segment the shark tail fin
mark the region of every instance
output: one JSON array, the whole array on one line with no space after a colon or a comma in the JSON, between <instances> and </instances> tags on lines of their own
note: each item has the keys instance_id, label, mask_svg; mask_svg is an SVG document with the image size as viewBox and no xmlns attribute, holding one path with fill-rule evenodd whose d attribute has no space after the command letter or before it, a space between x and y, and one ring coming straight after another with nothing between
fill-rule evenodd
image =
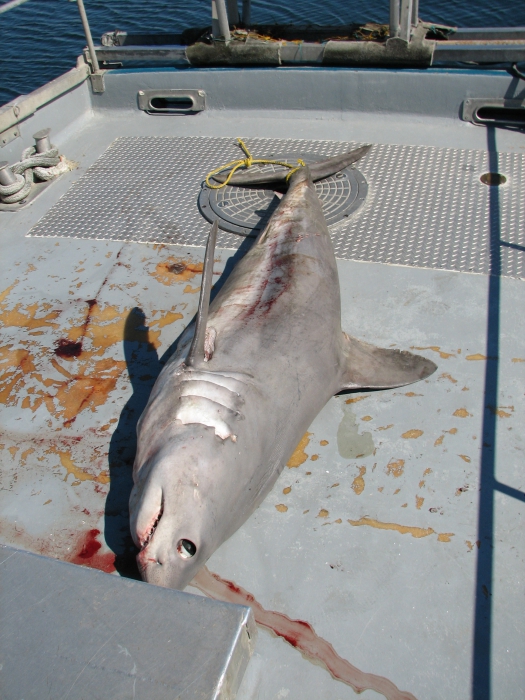
<instances>
[{"instance_id":1,"label":"shark tail fin","mask_svg":"<svg viewBox=\"0 0 525 700\"><path fill-rule=\"evenodd\" d=\"M365 388L374 389L386 389L398 387L413 383L428 377L438 368L430 359L405 351L380 348L357 339L344 333L344 353L346 361L346 365L343 376L343 384L340 390Z\"/></svg>"},{"instance_id":2,"label":"shark tail fin","mask_svg":"<svg viewBox=\"0 0 525 700\"><path fill-rule=\"evenodd\" d=\"M194 366L205 359L205 346L206 328L210 301L210 297L213 279L213 268L215 248L218 226L217 220L215 220L211 228L206 247L204 261L200 295L193 339L185 363L188 366Z\"/></svg>"},{"instance_id":3,"label":"shark tail fin","mask_svg":"<svg viewBox=\"0 0 525 700\"><path fill-rule=\"evenodd\" d=\"M360 159L367 154L372 145L365 145L344 154L333 157L317 163L309 164L309 169L313 183L332 175L347 167ZM278 185L286 184L289 180L290 169L283 168L273 172L262 172L258 169L251 169L245 170L235 173L229 181L229 185L250 187L251 186L259 186L272 183ZM228 172L223 172L218 174L213 175L213 179L220 183L224 183L228 176Z\"/></svg>"}]
</instances>

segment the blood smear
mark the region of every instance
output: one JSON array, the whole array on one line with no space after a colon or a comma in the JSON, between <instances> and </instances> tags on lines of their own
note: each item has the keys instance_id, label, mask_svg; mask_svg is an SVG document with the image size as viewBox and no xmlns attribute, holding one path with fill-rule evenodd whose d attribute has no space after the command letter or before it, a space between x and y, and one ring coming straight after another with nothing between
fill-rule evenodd
<instances>
[{"instance_id":1,"label":"blood smear","mask_svg":"<svg viewBox=\"0 0 525 700\"><path fill-rule=\"evenodd\" d=\"M337 654L331 644L319 636L308 622L290 619L286 614L264 609L249 592L203 567L190 584L212 598L226 602L250 606L253 612L257 624L268 629L300 651L304 656L325 668L334 679L351 686L357 694L369 689L381 694L388 700L416 700L415 696L408 692L399 690L391 681L383 677L363 672Z\"/></svg>"}]
</instances>

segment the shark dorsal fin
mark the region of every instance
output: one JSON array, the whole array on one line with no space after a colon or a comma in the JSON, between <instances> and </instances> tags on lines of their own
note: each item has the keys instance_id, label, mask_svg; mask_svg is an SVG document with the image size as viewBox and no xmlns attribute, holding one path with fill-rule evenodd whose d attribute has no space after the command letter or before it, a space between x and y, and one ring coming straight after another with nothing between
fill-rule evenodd
<instances>
[{"instance_id":1,"label":"shark dorsal fin","mask_svg":"<svg viewBox=\"0 0 525 700\"><path fill-rule=\"evenodd\" d=\"M208 315L213 277L213 268L215 248L218 226L217 220L215 220L210 231L206 247L203 268L200 296L195 326L195 331L191 345L185 363L188 366L194 366L204 360L205 354L204 348Z\"/></svg>"},{"instance_id":2,"label":"shark dorsal fin","mask_svg":"<svg viewBox=\"0 0 525 700\"><path fill-rule=\"evenodd\" d=\"M366 343L344 333L343 338L346 365L343 376L343 384L339 390L364 388L375 389L385 389L403 386L424 379L432 374L438 368L432 361L424 357L405 351L394 349L385 349Z\"/></svg>"}]
</instances>

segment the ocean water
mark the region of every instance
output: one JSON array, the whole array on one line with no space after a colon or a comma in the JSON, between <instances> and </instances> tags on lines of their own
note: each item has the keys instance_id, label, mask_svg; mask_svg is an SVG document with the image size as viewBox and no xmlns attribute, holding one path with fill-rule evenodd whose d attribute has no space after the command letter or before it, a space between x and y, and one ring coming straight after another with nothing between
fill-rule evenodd
<instances>
[{"instance_id":1,"label":"ocean water","mask_svg":"<svg viewBox=\"0 0 525 700\"><path fill-rule=\"evenodd\" d=\"M0 105L31 91L73 67L85 44L82 27L75 0L31 0L24 4L0 15ZM210 0L84 0L94 38L97 42L103 32L117 29L133 32L178 32L192 26L207 26L210 22ZM354 0L306 0L277 3L270 0L252 0L252 23L283 22L290 23L337 24L372 21L388 22L389 0L371 0L365 3ZM498 26L525 26L525 1L510 0L420 0L420 17L428 21L463 27Z\"/></svg>"}]
</instances>

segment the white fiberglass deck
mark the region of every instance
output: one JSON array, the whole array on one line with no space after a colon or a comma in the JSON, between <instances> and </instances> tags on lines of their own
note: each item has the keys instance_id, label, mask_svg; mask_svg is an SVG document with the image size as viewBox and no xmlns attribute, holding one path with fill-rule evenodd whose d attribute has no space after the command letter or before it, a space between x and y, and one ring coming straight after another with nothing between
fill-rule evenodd
<instances>
[{"instance_id":1,"label":"white fiberglass deck","mask_svg":"<svg viewBox=\"0 0 525 700\"><path fill-rule=\"evenodd\" d=\"M201 575L199 586L215 595L246 603L244 591L221 582L229 580L254 596L256 620L271 633L261 632L238 698L352 699L364 673L375 674L361 698L402 697L395 688L421 699L462 698L522 698L525 684L523 490L523 423L525 408L524 281L502 275L504 230L500 229L498 188L491 188L487 209L490 275L339 259L344 331L377 345L414 350L436 361L439 370L427 380L404 389L334 396L317 417L267 499L244 526L210 558L208 569L219 577ZM0 212L2 242L0 306L1 542L122 575L136 575L127 511L136 424L160 367L197 308L203 247L27 236L28 232L117 137L252 136L402 144L483 150L493 146L516 157L525 146L524 134L495 133L453 121L393 116L386 135L385 116L311 119L305 113L265 118L225 111L205 120L154 118L126 109L79 113L56 134L61 151L80 166L44 191L31 206L16 212ZM228 273L250 241L237 251L222 247L216 254L215 277ZM519 244L512 244L515 256L525 255ZM88 204L97 212L97 198Z\"/></svg>"}]
</instances>

